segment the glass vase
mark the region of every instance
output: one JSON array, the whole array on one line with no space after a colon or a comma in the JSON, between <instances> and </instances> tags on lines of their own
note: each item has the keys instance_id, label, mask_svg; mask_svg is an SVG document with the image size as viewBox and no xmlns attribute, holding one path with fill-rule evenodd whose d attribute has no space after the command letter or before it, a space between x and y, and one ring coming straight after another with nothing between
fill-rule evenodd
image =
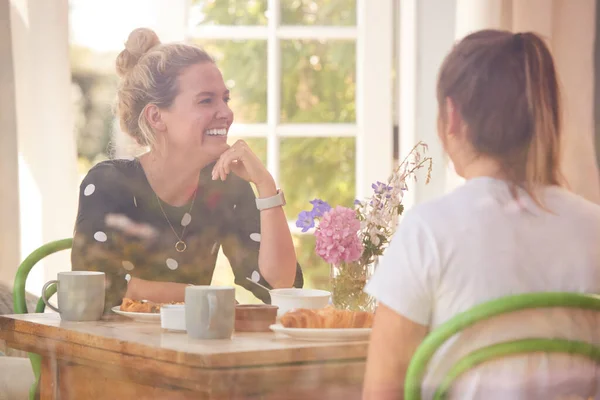
<instances>
[{"instance_id":1,"label":"glass vase","mask_svg":"<svg viewBox=\"0 0 600 400\"><path fill-rule=\"evenodd\" d=\"M338 309L357 311L375 312L375 299L363 291L364 287L373 274L375 263L364 263L360 261L348 263L331 264L330 269L330 277L333 306Z\"/></svg>"}]
</instances>

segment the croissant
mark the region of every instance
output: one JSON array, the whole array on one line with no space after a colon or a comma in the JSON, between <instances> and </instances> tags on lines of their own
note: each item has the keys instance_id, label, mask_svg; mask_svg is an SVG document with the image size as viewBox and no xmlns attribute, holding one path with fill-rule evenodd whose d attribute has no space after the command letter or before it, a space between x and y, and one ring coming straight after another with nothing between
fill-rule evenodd
<instances>
[{"instance_id":1,"label":"croissant","mask_svg":"<svg viewBox=\"0 0 600 400\"><path fill-rule=\"evenodd\" d=\"M371 328L373 325L374 315L373 313L360 311L361 312L354 312L352 316L352 328Z\"/></svg>"},{"instance_id":2,"label":"croissant","mask_svg":"<svg viewBox=\"0 0 600 400\"><path fill-rule=\"evenodd\" d=\"M299 309L288 312L282 316L280 321L283 326L287 328L323 328L330 329L353 328L371 328L373 323L373 313L358 311L338 310L332 307L328 307L320 310L303 309Z\"/></svg>"},{"instance_id":3,"label":"croissant","mask_svg":"<svg viewBox=\"0 0 600 400\"><path fill-rule=\"evenodd\" d=\"M333 329L351 327L352 319L352 313L341 310L338 310L332 307L327 307L316 312L323 318L324 324L324 328Z\"/></svg>"},{"instance_id":4,"label":"croissant","mask_svg":"<svg viewBox=\"0 0 600 400\"><path fill-rule=\"evenodd\" d=\"M313 310L307 309L298 309L285 313L281 318L281 323L284 327L289 328L324 328L323 318L318 313Z\"/></svg>"}]
</instances>

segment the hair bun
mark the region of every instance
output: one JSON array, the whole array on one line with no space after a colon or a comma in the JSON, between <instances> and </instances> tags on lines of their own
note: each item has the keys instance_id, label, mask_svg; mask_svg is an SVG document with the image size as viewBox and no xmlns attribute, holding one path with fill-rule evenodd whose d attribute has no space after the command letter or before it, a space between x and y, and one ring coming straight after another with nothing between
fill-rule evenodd
<instances>
[{"instance_id":1,"label":"hair bun","mask_svg":"<svg viewBox=\"0 0 600 400\"><path fill-rule=\"evenodd\" d=\"M155 32L148 28L137 28L131 32L125 44L125 49L117 56L116 63L116 69L117 73L120 77L124 77L137 63L142 56L152 48L160 44L160 40Z\"/></svg>"}]
</instances>

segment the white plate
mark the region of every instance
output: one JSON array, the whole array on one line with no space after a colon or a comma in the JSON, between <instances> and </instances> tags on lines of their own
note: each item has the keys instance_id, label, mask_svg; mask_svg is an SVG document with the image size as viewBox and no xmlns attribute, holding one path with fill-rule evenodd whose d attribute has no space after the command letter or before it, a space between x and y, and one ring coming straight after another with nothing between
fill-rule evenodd
<instances>
[{"instance_id":1,"label":"white plate","mask_svg":"<svg viewBox=\"0 0 600 400\"><path fill-rule=\"evenodd\" d=\"M300 328L286 328L279 324L274 324L269 327L274 332L284 334L294 339L312 341L368 341L372 328L358 328L336 329L322 329Z\"/></svg>"},{"instance_id":2,"label":"white plate","mask_svg":"<svg viewBox=\"0 0 600 400\"><path fill-rule=\"evenodd\" d=\"M136 321L141 322L160 323L161 317L159 313L149 313L131 312L121 311L119 306L114 306L111 310L117 314L122 315L126 317L131 318Z\"/></svg>"}]
</instances>

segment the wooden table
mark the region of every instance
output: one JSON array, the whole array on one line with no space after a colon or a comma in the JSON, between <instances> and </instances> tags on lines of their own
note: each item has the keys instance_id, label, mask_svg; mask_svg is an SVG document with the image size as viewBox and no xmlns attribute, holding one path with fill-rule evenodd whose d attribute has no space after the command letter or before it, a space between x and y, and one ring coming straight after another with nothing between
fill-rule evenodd
<instances>
[{"instance_id":1,"label":"wooden table","mask_svg":"<svg viewBox=\"0 0 600 400\"><path fill-rule=\"evenodd\" d=\"M0 335L11 347L40 354L43 358L40 392L42 399L267 399L359 399L367 349L367 342L351 342L331 343L298 341L270 333L235 333L231 340L193 340L185 334L165 331L157 324L136 322L119 316L111 316L97 322L62 322L57 314L0 315Z\"/></svg>"}]
</instances>

